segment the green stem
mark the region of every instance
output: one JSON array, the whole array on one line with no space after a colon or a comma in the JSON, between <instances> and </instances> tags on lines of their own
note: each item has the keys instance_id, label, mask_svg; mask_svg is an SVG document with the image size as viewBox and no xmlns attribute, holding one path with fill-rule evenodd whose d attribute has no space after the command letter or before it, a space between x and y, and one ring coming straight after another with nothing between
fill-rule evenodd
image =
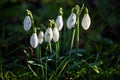
<instances>
[{"instance_id":1,"label":"green stem","mask_svg":"<svg viewBox=\"0 0 120 80\"><path fill-rule=\"evenodd\" d=\"M79 37L80 33L79 28L79 17L81 14L84 8L84 4L83 4L80 10L79 14L77 14L77 22L76 27L77 25L76 30L77 40L76 38L77 42L76 40L76 46L77 50L76 48L76 53L78 53L79 45Z\"/></svg>"},{"instance_id":2,"label":"green stem","mask_svg":"<svg viewBox=\"0 0 120 80\"><path fill-rule=\"evenodd\" d=\"M77 40L76 38L77 42L76 40L76 47L77 45L76 49L77 47L76 51L78 54L79 44L79 17L78 15L77 22L76 32L77 38L76 36Z\"/></svg>"},{"instance_id":3,"label":"green stem","mask_svg":"<svg viewBox=\"0 0 120 80\"><path fill-rule=\"evenodd\" d=\"M56 42L56 69L57 69L59 56L59 42Z\"/></svg>"},{"instance_id":4,"label":"green stem","mask_svg":"<svg viewBox=\"0 0 120 80\"><path fill-rule=\"evenodd\" d=\"M50 52L52 56L52 51L51 42L49 42Z\"/></svg>"},{"instance_id":5,"label":"green stem","mask_svg":"<svg viewBox=\"0 0 120 80\"><path fill-rule=\"evenodd\" d=\"M79 16L80 16L84 8L84 4L83 4L78 15Z\"/></svg>"},{"instance_id":6,"label":"green stem","mask_svg":"<svg viewBox=\"0 0 120 80\"><path fill-rule=\"evenodd\" d=\"M48 47L47 45L45 55L46 55L45 62L45 66L46 72L45 70L46 77L45 75L46 80L47 80L47 73L48 75L47 71L47 68L48 64L47 66L48 58L47 53Z\"/></svg>"},{"instance_id":7,"label":"green stem","mask_svg":"<svg viewBox=\"0 0 120 80\"><path fill-rule=\"evenodd\" d=\"M37 59L40 59L39 49L38 46L35 50L36 55Z\"/></svg>"},{"instance_id":8,"label":"green stem","mask_svg":"<svg viewBox=\"0 0 120 80\"><path fill-rule=\"evenodd\" d=\"M75 33L75 28L73 28L72 38L71 42L69 55L69 60L71 57L71 53L73 45Z\"/></svg>"},{"instance_id":9,"label":"green stem","mask_svg":"<svg viewBox=\"0 0 120 80\"><path fill-rule=\"evenodd\" d=\"M41 50L41 46L40 49L40 58L41 68L43 76L44 76L45 73L44 72L42 63L42 59Z\"/></svg>"},{"instance_id":10,"label":"green stem","mask_svg":"<svg viewBox=\"0 0 120 80\"><path fill-rule=\"evenodd\" d=\"M66 36L67 32L66 31L66 27L64 27L63 38L64 39L63 44L66 44L65 40L66 42Z\"/></svg>"}]
</instances>

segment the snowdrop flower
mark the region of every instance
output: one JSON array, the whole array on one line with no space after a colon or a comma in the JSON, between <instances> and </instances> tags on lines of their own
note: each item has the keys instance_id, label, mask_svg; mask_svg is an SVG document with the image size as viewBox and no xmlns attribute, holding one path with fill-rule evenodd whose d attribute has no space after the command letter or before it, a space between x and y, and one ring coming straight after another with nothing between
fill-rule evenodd
<instances>
[{"instance_id":1,"label":"snowdrop flower","mask_svg":"<svg viewBox=\"0 0 120 80\"><path fill-rule=\"evenodd\" d=\"M26 16L23 23L24 29L26 31L27 31L31 28L32 24L31 20L29 16Z\"/></svg>"},{"instance_id":2,"label":"snowdrop flower","mask_svg":"<svg viewBox=\"0 0 120 80\"><path fill-rule=\"evenodd\" d=\"M63 27L63 19L61 15L59 15L56 20L57 29L60 31Z\"/></svg>"},{"instance_id":3,"label":"snowdrop flower","mask_svg":"<svg viewBox=\"0 0 120 80\"><path fill-rule=\"evenodd\" d=\"M40 31L39 35L38 36L38 40L39 44L43 44L42 43L44 39L44 35L43 31Z\"/></svg>"},{"instance_id":4,"label":"snowdrop flower","mask_svg":"<svg viewBox=\"0 0 120 80\"><path fill-rule=\"evenodd\" d=\"M72 14L68 17L67 22L67 28L70 29L74 27L76 22L76 14L74 13L70 13Z\"/></svg>"},{"instance_id":5,"label":"snowdrop flower","mask_svg":"<svg viewBox=\"0 0 120 80\"><path fill-rule=\"evenodd\" d=\"M34 32L30 38L30 45L34 48L36 48L38 45L38 38L36 33L35 34Z\"/></svg>"},{"instance_id":6,"label":"snowdrop flower","mask_svg":"<svg viewBox=\"0 0 120 80\"><path fill-rule=\"evenodd\" d=\"M63 13L63 9L61 7L59 10L59 14L57 18L56 17L56 21L57 29L60 31L63 27L63 18L62 17Z\"/></svg>"},{"instance_id":7,"label":"snowdrop flower","mask_svg":"<svg viewBox=\"0 0 120 80\"><path fill-rule=\"evenodd\" d=\"M53 41L56 42L59 40L59 32L56 26L55 28L54 26L53 31Z\"/></svg>"},{"instance_id":8,"label":"snowdrop flower","mask_svg":"<svg viewBox=\"0 0 120 80\"><path fill-rule=\"evenodd\" d=\"M53 33L51 28L48 28L45 33L45 40L46 42L50 42L51 41L53 37Z\"/></svg>"},{"instance_id":9,"label":"snowdrop flower","mask_svg":"<svg viewBox=\"0 0 120 80\"><path fill-rule=\"evenodd\" d=\"M81 24L82 22L82 26L84 30L88 30L88 29L90 26L91 22L90 17L88 13L88 9L86 7L85 10L85 14L84 14Z\"/></svg>"}]
</instances>

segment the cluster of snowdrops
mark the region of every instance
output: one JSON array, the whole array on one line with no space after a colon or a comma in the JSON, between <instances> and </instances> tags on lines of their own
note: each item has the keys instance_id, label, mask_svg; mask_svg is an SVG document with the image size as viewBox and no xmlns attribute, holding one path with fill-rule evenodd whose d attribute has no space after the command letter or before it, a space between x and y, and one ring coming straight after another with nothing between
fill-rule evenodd
<instances>
[{"instance_id":1,"label":"cluster of snowdrops","mask_svg":"<svg viewBox=\"0 0 120 80\"><path fill-rule=\"evenodd\" d=\"M31 28L33 32L30 38L30 45L34 48L36 48L38 45L43 43L43 41L47 42L51 42L52 39L54 42L57 42L59 39L60 34L58 33L62 30L64 23L64 21L62 15L63 17L63 9L61 8L60 7L57 18L55 19L57 20L49 20L49 25L45 32L41 30L38 34L37 36L37 29L34 25L33 15L32 14L30 10L26 10L26 15L24 19L23 26L25 31L29 31ZM81 24L84 30L86 30L90 27L91 21L89 16L87 7L84 7L84 4L80 9L79 5L74 5L76 6L72 8L71 13L67 20L67 28L70 29L75 28L76 23L77 25L77 20L79 17L81 13L81 9L85 10L84 11L84 14L82 20L81 19Z\"/></svg>"}]
</instances>

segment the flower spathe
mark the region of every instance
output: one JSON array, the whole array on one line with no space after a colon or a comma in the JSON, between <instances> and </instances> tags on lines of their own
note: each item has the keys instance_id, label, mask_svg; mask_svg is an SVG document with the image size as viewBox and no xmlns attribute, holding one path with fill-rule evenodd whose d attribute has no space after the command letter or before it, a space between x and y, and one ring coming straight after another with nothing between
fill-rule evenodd
<instances>
[{"instance_id":1,"label":"flower spathe","mask_svg":"<svg viewBox=\"0 0 120 80\"><path fill-rule=\"evenodd\" d=\"M55 28L54 26L53 31L53 41L56 42L59 40L59 32L56 26Z\"/></svg>"},{"instance_id":2,"label":"flower spathe","mask_svg":"<svg viewBox=\"0 0 120 80\"><path fill-rule=\"evenodd\" d=\"M58 30L60 31L63 27L63 20L62 15L59 15L56 19L56 25Z\"/></svg>"},{"instance_id":3,"label":"flower spathe","mask_svg":"<svg viewBox=\"0 0 120 80\"><path fill-rule=\"evenodd\" d=\"M70 13L72 14L68 17L67 22L67 28L70 29L74 27L76 22L76 14L74 13Z\"/></svg>"},{"instance_id":4,"label":"flower spathe","mask_svg":"<svg viewBox=\"0 0 120 80\"><path fill-rule=\"evenodd\" d=\"M24 25L24 30L27 31L31 28L32 24L31 20L29 16L27 16L24 18L23 27Z\"/></svg>"},{"instance_id":5,"label":"flower spathe","mask_svg":"<svg viewBox=\"0 0 120 80\"><path fill-rule=\"evenodd\" d=\"M43 31L40 31L39 35L38 36L38 40L39 44L43 44L42 43L44 39L44 35Z\"/></svg>"},{"instance_id":6,"label":"flower spathe","mask_svg":"<svg viewBox=\"0 0 120 80\"><path fill-rule=\"evenodd\" d=\"M87 14L84 14L83 18L81 24L82 22L82 26L84 30L88 30L90 26L91 22L89 15L90 14L85 13Z\"/></svg>"},{"instance_id":7,"label":"flower spathe","mask_svg":"<svg viewBox=\"0 0 120 80\"><path fill-rule=\"evenodd\" d=\"M53 36L52 28L48 28L45 33L45 40L46 42L50 42L52 40Z\"/></svg>"},{"instance_id":8,"label":"flower spathe","mask_svg":"<svg viewBox=\"0 0 120 80\"><path fill-rule=\"evenodd\" d=\"M34 32L30 38L30 45L34 48L36 48L38 45L38 38L36 33L35 34Z\"/></svg>"}]
</instances>

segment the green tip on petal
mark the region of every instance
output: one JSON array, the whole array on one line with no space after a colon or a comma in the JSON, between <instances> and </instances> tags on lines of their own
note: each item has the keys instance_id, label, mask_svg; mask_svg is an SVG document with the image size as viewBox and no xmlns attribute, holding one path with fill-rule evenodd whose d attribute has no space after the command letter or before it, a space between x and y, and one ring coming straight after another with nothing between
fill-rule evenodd
<instances>
[{"instance_id":1,"label":"green tip on petal","mask_svg":"<svg viewBox=\"0 0 120 80\"><path fill-rule=\"evenodd\" d=\"M35 26L33 29L33 33L37 33L37 30Z\"/></svg>"},{"instance_id":2,"label":"green tip on petal","mask_svg":"<svg viewBox=\"0 0 120 80\"><path fill-rule=\"evenodd\" d=\"M49 27L52 28L53 20L49 20Z\"/></svg>"},{"instance_id":3,"label":"green tip on petal","mask_svg":"<svg viewBox=\"0 0 120 80\"><path fill-rule=\"evenodd\" d=\"M31 13L31 11L27 9L26 12L26 13L29 17Z\"/></svg>"},{"instance_id":4,"label":"green tip on petal","mask_svg":"<svg viewBox=\"0 0 120 80\"><path fill-rule=\"evenodd\" d=\"M59 15L61 15L62 17L63 13L63 9L60 7L59 11Z\"/></svg>"},{"instance_id":5,"label":"green tip on petal","mask_svg":"<svg viewBox=\"0 0 120 80\"><path fill-rule=\"evenodd\" d=\"M56 24L54 20L53 27L53 28L56 27Z\"/></svg>"},{"instance_id":6,"label":"green tip on petal","mask_svg":"<svg viewBox=\"0 0 120 80\"><path fill-rule=\"evenodd\" d=\"M29 15L33 23L33 19L32 12L30 10L26 9L26 14L28 17Z\"/></svg>"},{"instance_id":7,"label":"green tip on petal","mask_svg":"<svg viewBox=\"0 0 120 80\"><path fill-rule=\"evenodd\" d=\"M85 7L85 14L88 14L88 9L89 8Z\"/></svg>"},{"instance_id":8,"label":"green tip on petal","mask_svg":"<svg viewBox=\"0 0 120 80\"><path fill-rule=\"evenodd\" d=\"M50 28L55 27L56 27L56 23L55 20L51 19L53 20L49 20L49 27L52 27Z\"/></svg>"},{"instance_id":9,"label":"green tip on petal","mask_svg":"<svg viewBox=\"0 0 120 80\"><path fill-rule=\"evenodd\" d=\"M75 5L75 7L73 7L71 12L77 14L75 15L79 14L80 9L79 5Z\"/></svg>"}]
</instances>

